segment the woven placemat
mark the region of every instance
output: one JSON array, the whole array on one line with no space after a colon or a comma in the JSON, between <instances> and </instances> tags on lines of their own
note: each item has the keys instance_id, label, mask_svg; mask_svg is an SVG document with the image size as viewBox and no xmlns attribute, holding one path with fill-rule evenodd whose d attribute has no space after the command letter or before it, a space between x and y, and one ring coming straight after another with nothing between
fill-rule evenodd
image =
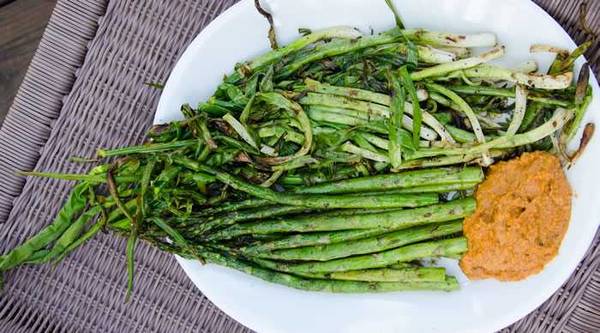
<instances>
[{"instance_id":1,"label":"woven placemat","mask_svg":"<svg viewBox=\"0 0 600 333\"><path fill-rule=\"evenodd\" d=\"M35 57L0 132L0 253L15 246L50 222L71 188L72 183L40 178L23 179L15 176L15 171L34 169L67 172L84 172L89 166L66 162L70 156L91 156L96 147L113 147L140 142L153 117L160 93L146 86L143 82L164 82L174 64L187 45L201 29L236 0L59 0ZM0 296L0 332L246 332L250 331L221 312L196 289L172 257L144 245L138 246L136 254L136 286L130 303L124 303L126 281L124 240L101 234L56 266L26 266L5 274L5 291ZM536 310L504 331L511 332L600 332L600 235L596 235L593 246L569 281L550 299ZM578 25L580 1L562 0L537 0L580 43L587 38ZM589 1L588 22L593 29L600 30L600 0ZM597 42L587 55L597 75L600 65L600 53Z\"/></svg>"}]
</instances>

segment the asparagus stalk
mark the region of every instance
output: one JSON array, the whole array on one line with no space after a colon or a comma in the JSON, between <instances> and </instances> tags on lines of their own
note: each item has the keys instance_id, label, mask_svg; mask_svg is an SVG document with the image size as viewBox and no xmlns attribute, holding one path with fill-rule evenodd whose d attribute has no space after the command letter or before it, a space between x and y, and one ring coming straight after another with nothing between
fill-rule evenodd
<instances>
[{"instance_id":1,"label":"asparagus stalk","mask_svg":"<svg viewBox=\"0 0 600 333\"><path fill-rule=\"evenodd\" d=\"M194 217L198 217L213 216L222 213L230 212L244 209L253 208L259 208L268 206L273 204L271 201L263 199L248 199L243 201L235 202L227 202L215 207L207 208L198 213L191 216Z\"/></svg>"},{"instance_id":2,"label":"asparagus stalk","mask_svg":"<svg viewBox=\"0 0 600 333\"><path fill-rule=\"evenodd\" d=\"M298 289L310 291L342 293L361 293L384 292L414 290L429 290L450 291L457 290L459 287L457 280L449 276L442 282L435 281L427 282L376 282L346 281L319 279L309 279L261 268L243 261L215 253L206 253L202 256L209 262L231 268L270 282L279 284Z\"/></svg>"},{"instance_id":3,"label":"asparagus stalk","mask_svg":"<svg viewBox=\"0 0 600 333\"><path fill-rule=\"evenodd\" d=\"M403 263L399 263L393 264L388 266L389 269L394 269L398 270L399 269L409 268L422 267L417 264L402 262Z\"/></svg>"},{"instance_id":4,"label":"asparagus stalk","mask_svg":"<svg viewBox=\"0 0 600 333\"><path fill-rule=\"evenodd\" d=\"M213 174L222 182L236 189L247 193L258 198L286 205L299 206L311 208L331 209L332 208L384 208L413 207L428 205L438 201L437 196L428 194L416 195L408 195L374 196L358 201L353 196L341 195L318 195L296 194L278 193L269 189L247 183L227 173L221 171L217 171L209 167L201 165L197 162L182 156L174 156L173 161L190 169L196 171L203 171Z\"/></svg>"},{"instance_id":5,"label":"asparagus stalk","mask_svg":"<svg viewBox=\"0 0 600 333\"><path fill-rule=\"evenodd\" d=\"M309 194L320 194L368 192L393 190L405 188L433 185L444 185L449 184L478 182L482 181L484 176L481 168L477 167L452 167L450 168L443 168L427 169L398 173L355 178L334 182L324 183L308 187L299 188L294 192Z\"/></svg>"},{"instance_id":6,"label":"asparagus stalk","mask_svg":"<svg viewBox=\"0 0 600 333\"><path fill-rule=\"evenodd\" d=\"M282 238L268 242L257 243L240 249L243 254L249 256L257 256L264 252L280 249L293 248L308 246L330 244L337 243L359 239L381 234L386 232L385 230L377 229L359 229L355 230L324 232L305 233L282 237Z\"/></svg>"},{"instance_id":7,"label":"asparagus stalk","mask_svg":"<svg viewBox=\"0 0 600 333\"><path fill-rule=\"evenodd\" d=\"M315 273L305 275L314 278L321 278L337 280L359 281L376 282L407 282L412 281L417 282L432 281L445 281L446 279L445 269L437 267L405 267L407 268L391 269L387 268L360 270L354 271L336 272L321 274Z\"/></svg>"},{"instance_id":8,"label":"asparagus stalk","mask_svg":"<svg viewBox=\"0 0 600 333\"><path fill-rule=\"evenodd\" d=\"M459 260L463 257L464 253L453 253L451 254L447 254L443 256L446 258L452 259Z\"/></svg>"},{"instance_id":9,"label":"asparagus stalk","mask_svg":"<svg viewBox=\"0 0 600 333\"><path fill-rule=\"evenodd\" d=\"M473 212L475 208L475 201L471 198L467 198L425 207L370 214L360 214L352 216L328 217L324 219L317 217L303 217L276 219L234 226L218 231L211 235L210 239L226 239L249 234L267 234L283 232L309 232L375 228L376 229L391 231L427 223L442 222L462 218Z\"/></svg>"},{"instance_id":10,"label":"asparagus stalk","mask_svg":"<svg viewBox=\"0 0 600 333\"><path fill-rule=\"evenodd\" d=\"M293 263L280 262L270 260L253 258L252 260L264 267L274 270L284 272L301 274L306 273L327 273L360 270L374 268L382 268L400 262L405 262L430 257L441 257L450 254L462 253L467 250L467 240L463 237L450 239L433 241L406 246L374 254L370 254L321 262Z\"/></svg>"},{"instance_id":11,"label":"asparagus stalk","mask_svg":"<svg viewBox=\"0 0 600 333\"><path fill-rule=\"evenodd\" d=\"M480 182L460 182L462 183L448 184L438 184L432 185L418 186L389 191L388 193L446 193L454 191L471 190L475 188ZM403 168L402 164L400 168ZM366 192L365 195L369 195Z\"/></svg>"},{"instance_id":12,"label":"asparagus stalk","mask_svg":"<svg viewBox=\"0 0 600 333\"><path fill-rule=\"evenodd\" d=\"M198 224L193 222L198 222L198 219L188 218L185 220L186 224L192 224L192 229L188 230L190 236L199 235L217 227L226 227L241 222L273 217L298 213L307 212L307 208L299 206L271 206L249 211L234 211L226 215L214 218L208 221L202 220L205 223Z\"/></svg>"},{"instance_id":13,"label":"asparagus stalk","mask_svg":"<svg viewBox=\"0 0 600 333\"><path fill-rule=\"evenodd\" d=\"M451 235L462 231L462 221L443 224L433 224L420 227L409 228L372 237L353 241L326 245L279 250L264 253L257 255L261 258L283 260L320 261L324 261L356 255L379 252L390 249L425 240L443 236Z\"/></svg>"}]
</instances>

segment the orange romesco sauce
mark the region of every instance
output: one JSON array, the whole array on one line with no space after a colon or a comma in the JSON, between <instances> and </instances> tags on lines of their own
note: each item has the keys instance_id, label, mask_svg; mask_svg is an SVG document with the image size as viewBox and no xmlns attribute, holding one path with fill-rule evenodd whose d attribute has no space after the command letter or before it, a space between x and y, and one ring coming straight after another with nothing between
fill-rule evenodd
<instances>
[{"instance_id":1,"label":"orange romesco sauce","mask_svg":"<svg viewBox=\"0 0 600 333\"><path fill-rule=\"evenodd\" d=\"M571 190L557 157L547 152L524 153L519 158L506 162L499 162L491 167L485 180L477 189L476 194L477 207L475 213L464 220L464 233L468 240L468 250L461 260L460 265L465 274L471 279L494 278L500 280L520 280L541 271L548 262L555 257L568 226L571 209Z\"/></svg>"}]
</instances>

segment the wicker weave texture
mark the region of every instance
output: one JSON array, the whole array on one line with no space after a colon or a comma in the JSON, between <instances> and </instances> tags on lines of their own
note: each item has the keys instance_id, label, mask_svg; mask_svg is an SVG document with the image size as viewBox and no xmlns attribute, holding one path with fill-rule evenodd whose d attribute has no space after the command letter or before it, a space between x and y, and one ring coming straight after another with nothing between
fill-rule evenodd
<instances>
[{"instance_id":1,"label":"wicker weave texture","mask_svg":"<svg viewBox=\"0 0 600 333\"><path fill-rule=\"evenodd\" d=\"M113 147L140 142L153 117L160 93L146 86L144 82L164 82L180 54L201 28L237 0L60 0L20 90L0 132L0 253L16 245L50 222L71 188L72 183L40 178L21 179L13 174L17 170L34 169L67 172L85 172L88 166L67 162L70 156L91 156L96 147ZM194 287L172 257L141 244L136 251L136 280L135 291L129 303L123 303L126 283L124 242L109 235L103 235L91 241L55 268L48 266L20 268L7 274L5 291L0 296L0 332L250 332L214 306ZM600 332L600 236L596 236L594 244L574 275L555 295L530 315L503 331L511 332ZM578 27L579 0L537 0L579 43L588 38ZM589 2L588 26L600 30L600 0ZM587 56L597 75L600 65L600 53L597 42Z\"/></svg>"}]
</instances>

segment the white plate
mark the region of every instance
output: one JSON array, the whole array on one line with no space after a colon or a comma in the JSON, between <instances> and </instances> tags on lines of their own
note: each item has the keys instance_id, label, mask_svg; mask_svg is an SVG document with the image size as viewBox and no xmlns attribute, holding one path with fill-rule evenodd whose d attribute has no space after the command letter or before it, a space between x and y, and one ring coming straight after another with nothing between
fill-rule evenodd
<instances>
[{"instance_id":1,"label":"white plate","mask_svg":"<svg viewBox=\"0 0 600 333\"><path fill-rule=\"evenodd\" d=\"M600 221L600 201L596 174L600 168L600 137L597 133L576 166L569 170L568 176L575 193L571 223L557 258L548 265L543 272L524 281L513 283L490 281L470 282L463 277L455 265L449 264L461 281L461 290L457 292L409 292L378 294L342 295L300 291L272 284L232 270L212 265L201 266L198 262L178 259L187 274L202 292L221 309L244 325L261 332L492 332L508 325L531 312L558 289L575 269L591 242ZM470 32L491 31L497 33L500 42L507 46L507 55L500 63L516 65L534 57L546 68L551 60L551 55L532 55L527 52L531 43L547 43L571 49L576 45L558 24L540 8L528 0L405 0L396 2L407 26L454 32ZM196 104L210 96L225 74L229 73L236 62L252 57L268 50L267 23L255 10L251 1L244 0L221 15L197 36L176 65L166 85L159 104L155 122L160 123L182 118L178 109L182 103ZM303 27L315 29L337 25L353 25L364 31L380 31L393 27L393 18L382 0L263 0L273 13L280 42L287 43L298 36L297 29ZM594 100L585 121L597 121L600 99L597 81L593 77Z\"/></svg>"}]
</instances>

